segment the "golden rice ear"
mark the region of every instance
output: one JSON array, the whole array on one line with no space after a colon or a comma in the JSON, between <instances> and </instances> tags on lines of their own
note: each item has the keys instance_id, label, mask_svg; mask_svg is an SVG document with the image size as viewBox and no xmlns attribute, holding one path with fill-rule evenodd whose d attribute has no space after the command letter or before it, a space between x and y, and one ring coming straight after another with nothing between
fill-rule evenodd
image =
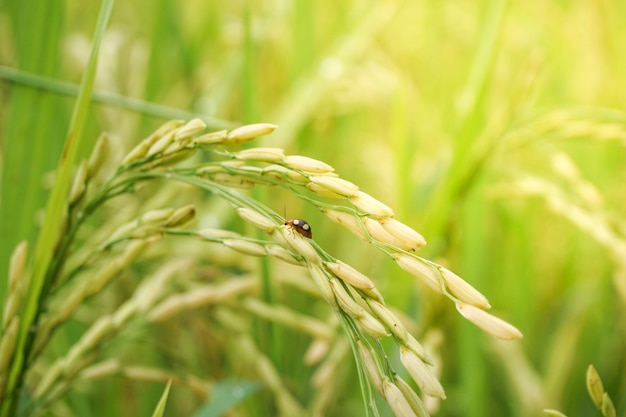
<instances>
[{"instance_id":1,"label":"golden rice ear","mask_svg":"<svg viewBox=\"0 0 626 417\"><path fill-rule=\"evenodd\" d=\"M383 203L366 193L359 191L356 195L349 198L350 202L356 207L366 213L376 218L393 217L394 211L390 207Z\"/></svg>"},{"instance_id":2,"label":"golden rice ear","mask_svg":"<svg viewBox=\"0 0 626 417\"><path fill-rule=\"evenodd\" d=\"M334 222L343 226L362 240L366 241L368 240L367 236L363 230L359 221L355 216L349 213L342 211L323 208L322 211L325 214Z\"/></svg>"},{"instance_id":3,"label":"golden rice ear","mask_svg":"<svg viewBox=\"0 0 626 417\"><path fill-rule=\"evenodd\" d=\"M272 132L278 128L278 126L274 124L266 123L256 123L258 124L253 124L242 126L231 131L227 135L227 143L239 144L247 142L260 136L266 135Z\"/></svg>"},{"instance_id":4,"label":"golden rice ear","mask_svg":"<svg viewBox=\"0 0 626 417\"><path fill-rule=\"evenodd\" d=\"M321 267L321 266L315 263L307 262L307 267L309 271L311 278L318 288L324 300L328 303L333 307L337 307L336 299L331 285L329 281L329 278Z\"/></svg>"},{"instance_id":5,"label":"golden rice ear","mask_svg":"<svg viewBox=\"0 0 626 417\"><path fill-rule=\"evenodd\" d=\"M445 282L446 286L452 294L454 294L460 301L474 305L479 308L484 309L488 309L492 307L486 297L463 279L446 268L440 267L439 269Z\"/></svg>"},{"instance_id":6,"label":"golden rice ear","mask_svg":"<svg viewBox=\"0 0 626 417\"><path fill-rule=\"evenodd\" d=\"M400 344L406 344L408 337L408 333L406 328L398 318L383 304L374 300L368 301L368 305L372 310L375 315L388 329L397 339Z\"/></svg>"},{"instance_id":7,"label":"golden rice ear","mask_svg":"<svg viewBox=\"0 0 626 417\"><path fill-rule=\"evenodd\" d=\"M94 177L99 170L107 159L109 155L111 146L110 141L106 133L102 133L99 137L90 156L88 163L88 167L89 177Z\"/></svg>"},{"instance_id":8,"label":"golden rice ear","mask_svg":"<svg viewBox=\"0 0 626 417\"><path fill-rule=\"evenodd\" d=\"M374 355L370 349L359 339L356 344L358 352L365 366L366 371L370 381L378 393L382 396L384 396L383 385L383 376Z\"/></svg>"},{"instance_id":9,"label":"golden rice ear","mask_svg":"<svg viewBox=\"0 0 626 417\"><path fill-rule=\"evenodd\" d=\"M245 160L261 162L273 162L282 161L285 157L283 149L278 148L259 147L255 148L251 148L240 151L235 154L236 159Z\"/></svg>"},{"instance_id":10,"label":"golden rice ear","mask_svg":"<svg viewBox=\"0 0 626 417\"><path fill-rule=\"evenodd\" d=\"M456 307L460 314L478 327L496 337L501 339L508 340L518 339L523 337L522 333L517 328L503 320L471 304L461 302L457 302Z\"/></svg>"},{"instance_id":11,"label":"golden rice ear","mask_svg":"<svg viewBox=\"0 0 626 417\"><path fill-rule=\"evenodd\" d=\"M332 278L330 282L335 298L340 308L354 319L358 319L364 316L366 312L354 299L346 290L343 286L338 279Z\"/></svg>"},{"instance_id":12,"label":"golden rice ear","mask_svg":"<svg viewBox=\"0 0 626 417\"><path fill-rule=\"evenodd\" d=\"M275 230L276 226L273 220L270 219L257 211L251 209L246 207L241 207L236 210L238 214L243 220L252 225L258 229L266 233L271 234Z\"/></svg>"},{"instance_id":13,"label":"golden rice ear","mask_svg":"<svg viewBox=\"0 0 626 417\"><path fill-rule=\"evenodd\" d=\"M383 396L393 411L396 417L409 417L416 416L410 404L402 392L397 385L388 380L384 380L383 383Z\"/></svg>"},{"instance_id":14,"label":"golden rice ear","mask_svg":"<svg viewBox=\"0 0 626 417\"><path fill-rule=\"evenodd\" d=\"M433 268L411 255L401 253L392 255L399 267L419 279L423 283L425 284L434 291L439 293L443 293L438 275L434 268Z\"/></svg>"},{"instance_id":15,"label":"golden rice ear","mask_svg":"<svg viewBox=\"0 0 626 417\"><path fill-rule=\"evenodd\" d=\"M193 139L193 143L200 145L213 145L223 143L227 140L228 132L227 130L220 130L222 131L211 132L197 137Z\"/></svg>"},{"instance_id":16,"label":"golden rice ear","mask_svg":"<svg viewBox=\"0 0 626 417\"><path fill-rule=\"evenodd\" d=\"M284 158L283 161L285 164L295 169L314 174L329 173L334 171L333 167L323 162L309 157L297 155L289 155Z\"/></svg>"},{"instance_id":17,"label":"golden rice ear","mask_svg":"<svg viewBox=\"0 0 626 417\"><path fill-rule=\"evenodd\" d=\"M395 382L398 387L411 407L416 417L431 417L426 407L422 401L409 385L409 384L400 377L396 375Z\"/></svg>"},{"instance_id":18,"label":"golden rice ear","mask_svg":"<svg viewBox=\"0 0 626 417\"><path fill-rule=\"evenodd\" d=\"M198 134L205 130L207 126L205 122L200 119L196 118L191 120L176 130L174 138L175 141L182 141Z\"/></svg>"},{"instance_id":19,"label":"golden rice ear","mask_svg":"<svg viewBox=\"0 0 626 417\"><path fill-rule=\"evenodd\" d=\"M400 351L400 355L401 361L404 367L409 373L416 383L425 394L443 399L447 398L446 397L443 387L434 374L429 365L425 363L411 350L401 346Z\"/></svg>"},{"instance_id":20,"label":"golden rice ear","mask_svg":"<svg viewBox=\"0 0 626 417\"><path fill-rule=\"evenodd\" d=\"M359 187L349 181L336 177L332 176L320 175L311 175L309 179L311 183L319 186L341 196L348 197L354 197L358 195Z\"/></svg>"},{"instance_id":21,"label":"golden rice ear","mask_svg":"<svg viewBox=\"0 0 626 417\"><path fill-rule=\"evenodd\" d=\"M426 245L426 241L422 235L410 227L399 221L393 218L384 218L380 219L380 223L385 230L401 242L397 246L409 251L414 251Z\"/></svg>"},{"instance_id":22,"label":"golden rice ear","mask_svg":"<svg viewBox=\"0 0 626 417\"><path fill-rule=\"evenodd\" d=\"M356 288L366 290L375 288L374 283L366 276L347 264L340 261L335 262L328 262L324 264L327 270L328 270L336 276Z\"/></svg>"}]
</instances>

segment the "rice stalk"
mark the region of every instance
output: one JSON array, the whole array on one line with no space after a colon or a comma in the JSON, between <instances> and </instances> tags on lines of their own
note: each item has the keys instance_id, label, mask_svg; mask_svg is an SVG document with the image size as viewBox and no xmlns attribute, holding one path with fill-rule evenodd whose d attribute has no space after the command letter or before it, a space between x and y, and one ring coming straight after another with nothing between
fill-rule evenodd
<instances>
[{"instance_id":1,"label":"rice stalk","mask_svg":"<svg viewBox=\"0 0 626 417\"><path fill-rule=\"evenodd\" d=\"M236 189L270 185L281 187L310 203L396 261L400 267L419 278L425 277L432 289L447 296L465 317L487 331L501 338L517 338L522 336L513 326L483 311L490 306L480 293L452 272L414 254L425 242L420 234L394 218L392 209L336 174L331 166L309 157L285 154L283 150L249 148L243 151L231 151L230 147L271 132L277 126L266 124L249 125L230 131L205 134L203 121L169 121L128 153L110 177L100 185L91 182L103 160L104 138L89 161L82 161L68 195L67 230L49 274L47 304L57 307L40 313L41 319L30 356L34 364L42 356L56 330L73 317L88 300L97 296L146 251L164 238L203 242L246 257L269 257L309 272L313 286L298 284L301 290L316 293L335 313L348 336L364 386L363 390L367 413L377 413L365 375L398 415L426 415L422 401L396 373L379 340L390 336L400 352L403 364L425 395L445 398L444 390L432 371L432 358L389 307L372 279L329 253L268 207ZM305 408L283 383L280 373L249 336L249 317L260 318L333 345L313 376L313 385L320 388L316 409L323 410L332 398L331 391L321 389L330 385L343 352L337 343L335 324L321 321L287 307L258 300L259 285L254 274L177 292L172 286L173 278L189 266L180 260L166 266L138 285L128 300L94 322L68 352L46 367L34 367L42 374L33 380L33 397L39 410L45 410L71 388L81 375L92 375L99 369L112 373L120 367L91 368L96 354L105 344L133 323L148 325L173 319L181 312L202 307L213 307L218 323L232 332L228 338L235 354L246 352L251 368L269 389L281 415L303 415ZM258 229L262 234L253 238L225 229L194 229L189 227L198 211L192 203L176 208L162 208L136 214L134 219L110 227L110 232L73 253L72 249L90 217L111 201L133 193L153 181L177 182L208 191L228 203L242 220ZM215 161L177 167L176 163L190 158L195 151L213 153Z\"/></svg>"}]
</instances>

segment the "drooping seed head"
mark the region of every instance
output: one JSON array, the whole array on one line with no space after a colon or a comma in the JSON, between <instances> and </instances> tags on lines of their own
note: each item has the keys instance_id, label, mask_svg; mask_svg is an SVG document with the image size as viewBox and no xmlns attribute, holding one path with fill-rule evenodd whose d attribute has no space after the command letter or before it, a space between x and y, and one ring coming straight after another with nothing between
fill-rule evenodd
<instances>
[{"instance_id":1,"label":"drooping seed head","mask_svg":"<svg viewBox=\"0 0 626 417\"><path fill-rule=\"evenodd\" d=\"M172 215L168 220L166 224L167 227L178 227L182 226L192 220L195 216L195 207L192 205L187 205L175 210L175 211Z\"/></svg>"},{"instance_id":2,"label":"drooping seed head","mask_svg":"<svg viewBox=\"0 0 626 417\"><path fill-rule=\"evenodd\" d=\"M342 310L353 318L357 319L361 317L366 313L364 309L355 301L338 280L333 278L330 281L331 286L338 304Z\"/></svg>"},{"instance_id":3,"label":"drooping seed head","mask_svg":"<svg viewBox=\"0 0 626 417\"><path fill-rule=\"evenodd\" d=\"M197 137L193 139L193 143L200 145L211 145L223 143L227 140L228 130L220 130L222 131L211 132Z\"/></svg>"},{"instance_id":4,"label":"drooping seed head","mask_svg":"<svg viewBox=\"0 0 626 417\"><path fill-rule=\"evenodd\" d=\"M396 262L401 268L419 279L434 291L441 294L442 292L441 284L437 272L432 268L413 256L401 253L393 255Z\"/></svg>"},{"instance_id":5,"label":"drooping seed head","mask_svg":"<svg viewBox=\"0 0 626 417\"><path fill-rule=\"evenodd\" d=\"M340 198L344 198L343 196L332 191L317 184L310 182L306 184L306 188L312 192L320 196L329 198L333 198L337 199Z\"/></svg>"},{"instance_id":6,"label":"drooping seed head","mask_svg":"<svg viewBox=\"0 0 626 417\"><path fill-rule=\"evenodd\" d=\"M151 145L151 144L144 140L137 145L127 154L123 160L122 164L123 166L128 165L132 163L145 157Z\"/></svg>"},{"instance_id":7,"label":"drooping seed head","mask_svg":"<svg viewBox=\"0 0 626 417\"><path fill-rule=\"evenodd\" d=\"M400 349L400 355L402 364L420 388L425 394L443 399L447 398L441 384L433 373L429 366L424 363L413 351L403 346Z\"/></svg>"},{"instance_id":8,"label":"drooping seed head","mask_svg":"<svg viewBox=\"0 0 626 417\"><path fill-rule=\"evenodd\" d=\"M379 320L366 311L365 310L361 317L355 319L358 325L367 333L371 336L377 339L383 337L389 336L390 332L386 328Z\"/></svg>"},{"instance_id":9,"label":"drooping seed head","mask_svg":"<svg viewBox=\"0 0 626 417\"><path fill-rule=\"evenodd\" d=\"M325 214L334 222L341 225L357 236L360 240L366 241L368 240L357 218L351 214L341 211L324 208L321 210Z\"/></svg>"},{"instance_id":10,"label":"drooping seed head","mask_svg":"<svg viewBox=\"0 0 626 417\"><path fill-rule=\"evenodd\" d=\"M321 174L322 173L328 173L334 171L333 167L323 162L309 157L298 155L289 155L284 158L283 162L287 165L293 168L309 173Z\"/></svg>"},{"instance_id":11,"label":"drooping seed head","mask_svg":"<svg viewBox=\"0 0 626 417\"><path fill-rule=\"evenodd\" d=\"M409 403L400 390L397 385L388 380L383 380L383 395L389 405L393 411L396 417L415 417L415 414L412 409Z\"/></svg>"},{"instance_id":12,"label":"drooping seed head","mask_svg":"<svg viewBox=\"0 0 626 417\"><path fill-rule=\"evenodd\" d=\"M409 384L400 377L396 375L395 378L395 382L398 387L410 405L415 414L416 417L431 417L426 407L415 391L411 388Z\"/></svg>"},{"instance_id":13,"label":"drooping seed head","mask_svg":"<svg viewBox=\"0 0 626 417\"><path fill-rule=\"evenodd\" d=\"M382 396L384 395L383 390L383 379L381 371L371 350L360 340L356 342L359 355L364 365L370 381L378 393Z\"/></svg>"},{"instance_id":14,"label":"drooping seed head","mask_svg":"<svg viewBox=\"0 0 626 417\"><path fill-rule=\"evenodd\" d=\"M276 240L282 243L284 242L289 246L297 253L303 256L307 261L315 263L320 263L320 258L315 249L307 238L299 234L294 232L290 226L276 228L279 233L272 233L272 238L276 235L282 236Z\"/></svg>"},{"instance_id":15,"label":"drooping seed head","mask_svg":"<svg viewBox=\"0 0 626 417\"><path fill-rule=\"evenodd\" d=\"M171 208L161 209L151 210L143 214L140 219L139 224L144 225L160 225L168 219L175 213L175 209Z\"/></svg>"},{"instance_id":16,"label":"drooping seed head","mask_svg":"<svg viewBox=\"0 0 626 417\"><path fill-rule=\"evenodd\" d=\"M377 218L392 217L394 214L393 210L388 206L366 193L360 191L354 196L350 197L350 200L354 206L358 208L364 212L372 216Z\"/></svg>"},{"instance_id":17,"label":"drooping seed head","mask_svg":"<svg viewBox=\"0 0 626 417\"><path fill-rule=\"evenodd\" d=\"M389 330L401 343L405 344L407 340L408 333L405 326L401 322L386 306L381 303L377 301L370 300L368 303L373 312L383 324L385 324Z\"/></svg>"},{"instance_id":18,"label":"drooping seed head","mask_svg":"<svg viewBox=\"0 0 626 417\"><path fill-rule=\"evenodd\" d=\"M456 307L460 314L465 318L470 321L478 327L496 337L501 339L508 340L518 339L523 337L522 333L512 325L501 319L490 314L474 305L461 302L457 302Z\"/></svg>"},{"instance_id":19,"label":"drooping seed head","mask_svg":"<svg viewBox=\"0 0 626 417\"><path fill-rule=\"evenodd\" d=\"M149 146L153 144L157 141L163 136L183 126L186 122L183 120L169 120L162 125L147 138L145 140Z\"/></svg>"},{"instance_id":20,"label":"drooping seed head","mask_svg":"<svg viewBox=\"0 0 626 417\"><path fill-rule=\"evenodd\" d=\"M99 137L90 156L88 163L88 173L90 178L94 176L103 164L107 158L109 153L110 147L110 142L106 133L102 133Z\"/></svg>"},{"instance_id":21,"label":"drooping seed head","mask_svg":"<svg viewBox=\"0 0 626 417\"><path fill-rule=\"evenodd\" d=\"M324 264L326 268L336 276L356 288L367 290L375 288L374 283L366 276L347 264L341 261L335 262L327 262Z\"/></svg>"},{"instance_id":22,"label":"drooping seed head","mask_svg":"<svg viewBox=\"0 0 626 417\"><path fill-rule=\"evenodd\" d=\"M392 218L384 218L379 221L384 229L400 241L399 247L409 251L414 251L426 245L426 241L423 236L413 229L405 224Z\"/></svg>"},{"instance_id":23,"label":"drooping seed head","mask_svg":"<svg viewBox=\"0 0 626 417\"><path fill-rule=\"evenodd\" d=\"M318 288L323 299L333 307L337 307L336 301L332 287L329 281L329 278L319 265L311 262L307 262L307 267L309 270L312 279Z\"/></svg>"},{"instance_id":24,"label":"drooping seed head","mask_svg":"<svg viewBox=\"0 0 626 417\"><path fill-rule=\"evenodd\" d=\"M207 126L206 126L205 122L198 118L194 118L181 127L175 132L175 136L174 138L177 142L193 136L205 130Z\"/></svg>"},{"instance_id":25,"label":"drooping seed head","mask_svg":"<svg viewBox=\"0 0 626 417\"><path fill-rule=\"evenodd\" d=\"M244 125L229 132L227 136L227 143L244 143L256 138L270 133L279 127L277 125L268 123L258 123L256 124Z\"/></svg>"},{"instance_id":26,"label":"drooping seed head","mask_svg":"<svg viewBox=\"0 0 626 417\"><path fill-rule=\"evenodd\" d=\"M168 147L164 152L162 157L154 161L150 167L157 167L155 166L164 167L171 166L179 163L190 158L195 154L196 150L195 148L185 148L183 145L182 147L180 142L175 142Z\"/></svg>"},{"instance_id":27,"label":"drooping seed head","mask_svg":"<svg viewBox=\"0 0 626 417\"><path fill-rule=\"evenodd\" d=\"M315 184L332 192L344 197L353 197L358 195L359 187L349 181L337 177L325 175L311 175L309 178L312 184Z\"/></svg>"},{"instance_id":28,"label":"drooping seed head","mask_svg":"<svg viewBox=\"0 0 626 417\"><path fill-rule=\"evenodd\" d=\"M487 309L491 308L487 298L472 286L460 277L442 266L440 269L442 276L449 291L453 294L460 300L467 303L472 304L482 309Z\"/></svg>"},{"instance_id":29,"label":"drooping seed head","mask_svg":"<svg viewBox=\"0 0 626 417\"><path fill-rule=\"evenodd\" d=\"M262 214L256 211L246 207L241 207L236 210L238 214L243 220L257 228L262 231L266 233L271 233L276 229L276 225L273 221Z\"/></svg>"},{"instance_id":30,"label":"drooping seed head","mask_svg":"<svg viewBox=\"0 0 626 417\"><path fill-rule=\"evenodd\" d=\"M401 241L393 236L386 230L383 227L379 221L366 216L363 216L362 221L364 226L367 231L372 238L380 242L388 244L399 248L404 249L400 247Z\"/></svg>"},{"instance_id":31,"label":"drooping seed head","mask_svg":"<svg viewBox=\"0 0 626 417\"><path fill-rule=\"evenodd\" d=\"M422 345L422 344L417 341L414 336L409 333L407 336L407 340L405 345L408 349L412 351L425 363L431 366L435 366L432 359L426 350Z\"/></svg>"},{"instance_id":32,"label":"drooping seed head","mask_svg":"<svg viewBox=\"0 0 626 417\"><path fill-rule=\"evenodd\" d=\"M175 130L164 135L160 138L153 144L150 147L147 153L147 156L155 155L163 152L169 145L173 143L175 134Z\"/></svg>"},{"instance_id":33,"label":"drooping seed head","mask_svg":"<svg viewBox=\"0 0 626 417\"><path fill-rule=\"evenodd\" d=\"M243 150L236 153L235 156L237 159L264 162L273 162L282 161L285 155L283 150L279 148L261 147L256 147Z\"/></svg>"}]
</instances>

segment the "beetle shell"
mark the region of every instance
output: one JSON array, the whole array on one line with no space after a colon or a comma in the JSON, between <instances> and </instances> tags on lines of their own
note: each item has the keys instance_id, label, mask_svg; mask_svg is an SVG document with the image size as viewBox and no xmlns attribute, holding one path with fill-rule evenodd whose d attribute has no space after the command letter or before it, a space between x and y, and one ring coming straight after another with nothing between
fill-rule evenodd
<instances>
[{"instance_id":1,"label":"beetle shell","mask_svg":"<svg viewBox=\"0 0 626 417\"><path fill-rule=\"evenodd\" d=\"M312 238L312 233L310 225L306 221L299 219L295 219L291 220L286 220L285 225L289 226L296 231L301 235L307 238Z\"/></svg>"}]
</instances>

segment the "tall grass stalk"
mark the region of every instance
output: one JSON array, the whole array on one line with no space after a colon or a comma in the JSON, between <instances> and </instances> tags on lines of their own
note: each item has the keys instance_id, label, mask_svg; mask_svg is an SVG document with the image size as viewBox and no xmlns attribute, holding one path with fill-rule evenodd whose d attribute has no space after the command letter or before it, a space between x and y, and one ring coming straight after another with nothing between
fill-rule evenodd
<instances>
[{"instance_id":1,"label":"tall grass stalk","mask_svg":"<svg viewBox=\"0 0 626 417\"><path fill-rule=\"evenodd\" d=\"M114 2L110 0L103 2L94 38L94 43L71 120L66 142L57 171L57 176L46 206L46 216L35 246L32 261L32 270L20 320L20 326L10 370L7 375L6 385L7 401L3 401L0 415L14 415L17 406L16 398L23 382L25 364L29 359L34 336L30 330L37 324L42 304L53 278L49 273L55 274L58 261L53 259L55 249L62 241L62 226L67 208L66 196L69 192L71 172L82 140L95 76L99 48Z\"/></svg>"}]
</instances>

